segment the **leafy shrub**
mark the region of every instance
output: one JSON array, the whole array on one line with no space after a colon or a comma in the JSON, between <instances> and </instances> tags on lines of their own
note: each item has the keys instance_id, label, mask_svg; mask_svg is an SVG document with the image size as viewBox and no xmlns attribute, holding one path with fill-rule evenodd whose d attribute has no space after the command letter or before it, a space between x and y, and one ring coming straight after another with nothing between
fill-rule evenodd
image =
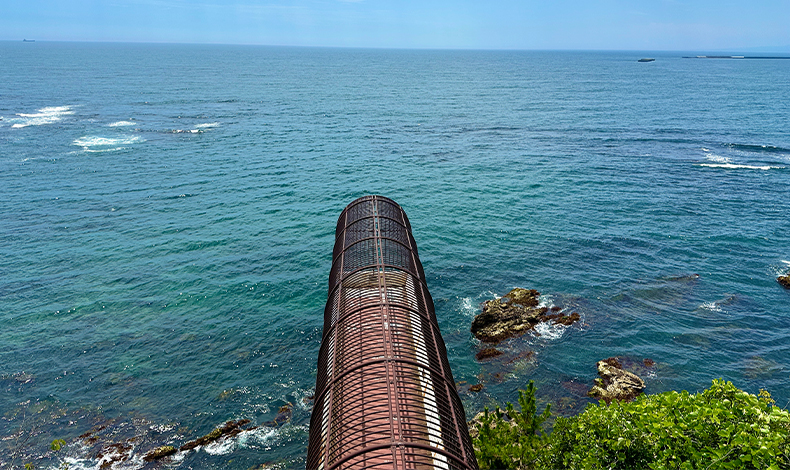
<instances>
[{"instance_id":1,"label":"leafy shrub","mask_svg":"<svg viewBox=\"0 0 790 470\"><path fill-rule=\"evenodd\" d=\"M538 459L540 451L545 444L547 436L542 429L542 424L550 415L550 405L539 415L535 414L537 410L534 381L530 381L526 390L519 391L519 402L520 410L516 412L512 404L508 402L504 413L497 407L492 414L486 407L477 427L478 434L473 440L476 452L476 456L481 470L496 469L534 468Z\"/></svg>"},{"instance_id":2,"label":"leafy shrub","mask_svg":"<svg viewBox=\"0 0 790 470\"><path fill-rule=\"evenodd\" d=\"M548 409L539 416L535 416L533 384L520 394L521 411L515 415L521 420L516 426L500 426L498 414L484 420L477 427L479 435L475 442L481 468L583 469L587 470L614 469L707 469L711 470L740 469L790 470L790 413L774 406L769 394L762 390L758 397L740 390L730 382L715 379L710 388L698 394L671 392L639 397L635 402L589 405L581 415L568 418L558 418L550 436L540 435L540 425L548 416ZM511 435L523 430L527 437ZM530 422L526 414L533 416Z\"/></svg>"}]
</instances>

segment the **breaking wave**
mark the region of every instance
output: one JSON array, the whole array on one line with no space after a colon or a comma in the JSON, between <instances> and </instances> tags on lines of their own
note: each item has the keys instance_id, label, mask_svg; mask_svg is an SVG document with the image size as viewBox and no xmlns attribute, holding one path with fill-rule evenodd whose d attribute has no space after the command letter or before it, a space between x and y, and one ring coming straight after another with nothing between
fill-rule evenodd
<instances>
[{"instance_id":1,"label":"breaking wave","mask_svg":"<svg viewBox=\"0 0 790 470\"><path fill-rule=\"evenodd\" d=\"M215 128L221 124L218 122L212 122L210 123L204 123L195 125L193 129L178 129L170 131L173 133L189 133L196 134L205 132L207 130Z\"/></svg>"},{"instance_id":2,"label":"breaking wave","mask_svg":"<svg viewBox=\"0 0 790 470\"><path fill-rule=\"evenodd\" d=\"M135 136L123 138L112 138L97 136L84 136L73 141L73 145L82 147L85 152L105 152L121 150L126 148L125 145L130 145L146 141L139 136Z\"/></svg>"},{"instance_id":3,"label":"breaking wave","mask_svg":"<svg viewBox=\"0 0 790 470\"><path fill-rule=\"evenodd\" d=\"M74 114L70 106L61 106L57 107L45 107L37 110L37 113L18 113L19 118L12 118L7 121L12 123L12 128L22 128L30 126L34 126L50 124L60 121L64 116Z\"/></svg>"},{"instance_id":4,"label":"breaking wave","mask_svg":"<svg viewBox=\"0 0 790 470\"><path fill-rule=\"evenodd\" d=\"M568 327L564 325L552 322L541 322L535 325L534 329L537 334L540 338L548 340L556 340L561 338Z\"/></svg>"},{"instance_id":5,"label":"breaking wave","mask_svg":"<svg viewBox=\"0 0 790 470\"><path fill-rule=\"evenodd\" d=\"M697 166L714 168L737 169L743 169L762 170L764 171L774 169L783 169L787 167L781 166L758 165L732 164L734 163L702 163Z\"/></svg>"}]
</instances>

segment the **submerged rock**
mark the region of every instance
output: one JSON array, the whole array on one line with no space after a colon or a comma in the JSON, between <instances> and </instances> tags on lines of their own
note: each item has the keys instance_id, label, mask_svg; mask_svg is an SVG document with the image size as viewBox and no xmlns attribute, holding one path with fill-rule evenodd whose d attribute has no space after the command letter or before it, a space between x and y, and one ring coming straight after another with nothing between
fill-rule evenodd
<instances>
[{"instance_id":1,"label":"submerged rock","mask_svg":"<svg viewBox=\"0 0 790 470\"><path fill-rule=\"evenodd\" d=\"M471 392L475 392L476 393L482 391L483 387L483 384L478 383L469 387L469 391Z\"/></svg>"},{"instance_id":2,"label":"submerged rock","mask_svg":"<svg viewBox=\"0 0 790 470\"><path fill-rule=\"evenodd\" d=\"M208 434L197 439L186 443L179 448L180 451L184 451L192 449L196 447L205 445L217 440L221 437L224 436L232 437L242 432L251 430L256 428L241 429L243 425L250 423L250 419L243 419L236 421L227 421L222 427L216 428Z\"/></svg>"},{"instance_id":3,"label":"submerged rock","mask_svg":"<svg viewBox=\"0 0 790 470\"><path fill-rule=\"evenodd\" d=\"M486 359L495 357L503 354L503 352L495 348L485 348L477 352L476 356L475 356L478 361L481 361Z\"/></svg>"},{"instance_id":4,"label":"submerged rock","mask_svg":"<svg viewBox=\"0 0 790 470\"><path fill-rule=\"evenodd\" d=\"M274 427L278 427L284 424L290 420L293 414L293 404L289 402L279 408L278 413L274 419L270 421L263 423L264 426Z\"/></svg>"},{"instance_id":5,"label":"submerged rock","mask_svg":"<svg viewBox=\"0 0 790 470\"><path fill-rule=\"evenodd\" d=\"M548 320L553 320L555 323L564 325L569 326L576 322L580 320L580 316L578 312L573 312L569 315L562 313L557 313L544 316Z\"/></svg>"},{"instance_id":6,"label":"submerged rock","mask_svg":"<svg viewBox=\"0 0 790 470\"><path fill-rule=\"evenodd\" d=\"M595 379L595 384L588 393L589 396L603 400L608 403L614 400L630 401L643 392L645 386L644 381L633 373L623 370L619 361L615 357L597 362L597 368L600 378Z\"/></svg>"},{"instance_id":7,"label":"submerged rock","mask_svg":"<svg viewBox=\"0 0 790 470\"><path fill-rule=\"evenodd\" d=\"M489 300L484 303L482 313L476 316L471 325L471 331L477 338L484 342L495 343L511 337L522 335L532 328L540 321L540 317L548 311L547 307L538 307L540 293L534 289L530 290L519 288L515 288L500 299Z\"/></svg>"},{"instance_id":8,"label":"submerged rock","mask_svg":"<svg viewBox=\"0 0 790 470\"><path fill-rule=\"evenodd\" d=\"M788 289L790 289L790 274L786 275L777 277L777 282L784 287Z\"/></svg>"},{"instance_id":9,"label":"submerged rock","mask_svg":"<svg viewBox=\"0 0 790 470\"><path fill-rule=\"evenodd\" d=\"M172 446L167 445L158 447L147 453L143 458L143 460L148 462L162 458L176 453L177 449Z\"/></svg>"}]
</instances>

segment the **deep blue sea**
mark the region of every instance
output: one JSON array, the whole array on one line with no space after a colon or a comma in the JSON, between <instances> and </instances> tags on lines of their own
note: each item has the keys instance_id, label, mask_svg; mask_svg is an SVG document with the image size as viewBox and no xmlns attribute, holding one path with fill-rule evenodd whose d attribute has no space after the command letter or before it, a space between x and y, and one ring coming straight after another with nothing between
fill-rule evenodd
<instances>
[{"instance_id":1,"label":"deep blue sea","mask_svg":"<svg viewBox=\"0 0 790 470\"><path fill-rule=\"evenodd\" d=\"M468 417L495 401L516 400L518 389L535 379L540 400L562 415L576 413L591 401L584 396L596 376L595 361L614 356L645 379L648 393L676 390L700 391L721 377L752 393L767 388L782 408L790 405L790 293L775 281L790 268L790 60L684 60L684 53L431 51L222 46L0 42L0 468L55 468L67 462L71 470L108 468L303 468L336 219L347 203L364 194L380 194L395 199L410 217L451 364ZM583 321L569 327L542 325L536 333L501 343L502 356L480 363L474 357L481 346L468 331L481 303L515 287L537 288L545 304L580 313ZM231 419L249 419L260 428L153 465L141 457L157 445L183 445ZM282 427L268 423L289 402L294 416ZM53 438L68 442L58 453L48 449ZM479 394L467 390L478 382L485 386Z\"/></svg>"}]
</instances>

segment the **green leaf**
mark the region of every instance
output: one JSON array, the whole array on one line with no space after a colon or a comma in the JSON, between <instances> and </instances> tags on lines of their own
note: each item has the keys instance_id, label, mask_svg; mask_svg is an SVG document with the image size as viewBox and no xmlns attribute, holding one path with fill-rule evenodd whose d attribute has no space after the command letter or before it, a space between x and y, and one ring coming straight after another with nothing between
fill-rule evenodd
<instances>
[{"instance_id":1,"label":"green leaf","mask_svg":"<svg viewBox=\"0 0 790 470\"><path fill-rule=\"evenodd\" d=\"M59 451L62 447L66 445L66 441L62 439L56 439L52 441L50 445L50 449L54 451Z\"/></svg>"}]
</instances>

